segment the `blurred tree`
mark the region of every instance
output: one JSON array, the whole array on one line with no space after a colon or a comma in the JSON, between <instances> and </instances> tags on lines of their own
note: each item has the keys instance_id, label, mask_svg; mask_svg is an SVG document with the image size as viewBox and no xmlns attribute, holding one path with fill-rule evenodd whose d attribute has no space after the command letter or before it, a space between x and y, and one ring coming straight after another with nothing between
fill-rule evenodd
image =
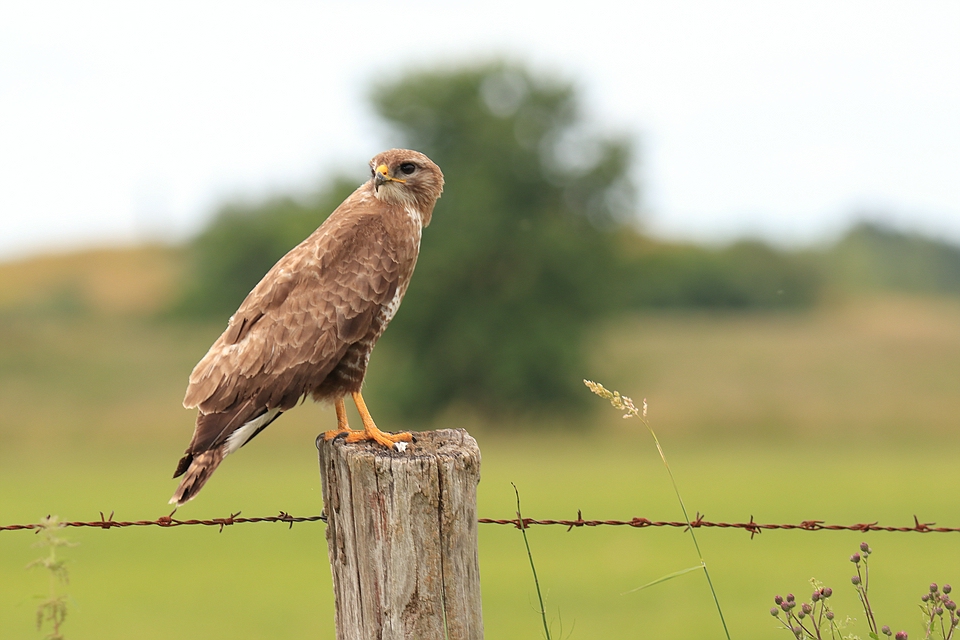
<instances>
[{"instance_id":1,"label":"blurred tree","mask_svg":"<svg viewBox=\"0 0 960 640\"><path fill-rule=\"evenodd\" d=\"M400 145L422 150L444 170L447 186L425 238L417 270L403 307L383 340L397 350L403 371L389 377L398 407L407 417L426 417L450 403L465 403L488 413L576 407L585 397L580 382L586 371L582 343L589 322L621 306L614 291L620 268L614 228L634 212L635 190L629 178L630 150L627 144L590 134L581 116L573 86L534 76L519 66L493 64L469 69L417 73L376 89L372 97L376 111L394 127Z\"/></svg>"},{"instance_id":2,"label":"blurred tree","mask_svg":"<svg viewBox=\"0 0 960 640\"><path fill-rule=\"evenodd\" d=\"M537 76L519 66L499 63L464 69L415 73L373 90L372 105L392 128L398 145L422 150L439 164L446 177L446 189L424 239L417 270L404 303L377 351L394 353L374 358L371 378L393 399L392 407L407 418L427 418L450 404L463 404L488 413L576 409L588 400L579 380L590 375L583 350L584 333L599 319L622 310L653 307L756 308L802 306L813 302L818 289L817 271L806 261L755 242L742 242L721 250L651 241L635 232L636 188L629 178L630 144L594 133L581 115L573 86ZM356 180L338 180L318 196L306 200L278 197L261 203L226 205L187 249L192 268L176 311L182 316L227 318L278 258L312 232L356 186Z\"/></svg>"},{"instance_id":3,"label":"blurred tree","mask_svg":"<svg viewBox=\"0 0 960 640\"><path fill-rule=\"evenodd\" d=\"M298 200L288 197L277 197L256 204L234 203L223 206L205 230L189 244L187 255L189 276L182 295L173 311L177 315L195 317L227 317L235 311L246 296L278 259L313 232L323 221L357 186L356 182L338 178L326 190L311 198Z\"/></svg>"}]
</instances>

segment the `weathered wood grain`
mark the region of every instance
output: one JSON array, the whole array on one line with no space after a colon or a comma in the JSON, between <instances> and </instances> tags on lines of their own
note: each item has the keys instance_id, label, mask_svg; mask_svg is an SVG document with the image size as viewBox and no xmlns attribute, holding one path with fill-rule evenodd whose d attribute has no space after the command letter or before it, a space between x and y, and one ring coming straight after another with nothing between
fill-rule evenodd
<instances>
[{"instance_id":1,"label":"weathered wood grain","mask_svg":"<svg viewBox=\"0 0 960 640\"><path fill-rule=\"evenodd\" d=\"M328 548L336 601L336 630L338 640L381 640L404 639L431 640L471 640L483 638L477 540L476 491L480 475L480 452L475 440L462 428L416 433L416 441L403 454L366 442L347 445L342 437L326 442L318 438Z\"/></svg>"}]
</instances>

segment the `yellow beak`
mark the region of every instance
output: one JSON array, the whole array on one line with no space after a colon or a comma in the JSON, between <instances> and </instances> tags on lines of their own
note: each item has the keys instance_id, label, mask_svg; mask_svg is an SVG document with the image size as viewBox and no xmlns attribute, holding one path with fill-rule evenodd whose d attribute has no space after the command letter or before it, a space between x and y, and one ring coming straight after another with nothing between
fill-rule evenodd
<instances>
[{"instance_id":1,"label":"yellow beak","mask_svg":"<svg viewBox=\"0 0 960 640\"><path fill-rule=\"evenodd\" d=\"M375 177L376 185L379 186L387 182L394 182L405 183L405 180L396 178L390 176L388 168L384 163L375 168Z\"/></svg>"}]
</instances>

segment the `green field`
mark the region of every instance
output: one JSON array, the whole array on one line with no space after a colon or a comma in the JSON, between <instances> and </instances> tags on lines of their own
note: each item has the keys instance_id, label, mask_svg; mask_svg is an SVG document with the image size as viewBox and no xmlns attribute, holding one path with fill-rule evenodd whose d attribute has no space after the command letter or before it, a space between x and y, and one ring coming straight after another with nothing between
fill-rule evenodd
<instances>
[{"instance_id":1,"label":"green field","mask_svg":"<svg viewBox=\"0 0 960 640\"><path fill-rule=\"evenodd\" d=\"M875 298L834 303L805 314L650 315L627 318L596 332L590 376L650 404L652 422L664 445L689 510L727 521L796 522L808 519L905 525L919 520L960 527L953 491L960 396L960 302L945 299ZM172 324L144 319L152 301L160 298L166 281L145 282L139 275L174 268L160 258L107 253L65 269L0 268L0 524L36 521L47 513L84 521L115 510L116 519L151 519L169 512L165 502L176 486L169 476L192 430L192 414L179 406L187 373L222 327ZM71 573L66 638L333 638L333 603L322 523L262 524L215 528L68 530L64 535L81 545L65 551ZM668 479L648 434L597 398L597 412L582 425L541 420L502 426L451 410L435 426L466 426L477 438L484 453L479 512L485 517L513 517L515 481L528 518L619 518L682 519ZM812 575L835 588L834 608L860 618L847 558L864 538L873 546L871 594L881 623L920 635L916 603L929 582L960 582L960 534L766 532L752 540L744 531L702 530L697 533L734 638L790 637L768 615L774 593L808 594ZM702 575L692 573L638 593L622 593L697 562L688 534L676 529L583 528L544 527L528 531L556 637L591 638L720 638L722 630ZM334 424L333 410L308 404L287 415L223 466L199 498L177 512L183 518L221 517L241 510L244 515L317 514L322 506L313 437ZM479 543L487 638L536 638L542 635L530 571L519 530L483 524ZM0 638L40 638L34 627L35 596L47 591L47 576L24 565L41 554L30 532L1 532L0 537ZM368 401L377 416L375 355Z\"/></svg>"}]
</instances>

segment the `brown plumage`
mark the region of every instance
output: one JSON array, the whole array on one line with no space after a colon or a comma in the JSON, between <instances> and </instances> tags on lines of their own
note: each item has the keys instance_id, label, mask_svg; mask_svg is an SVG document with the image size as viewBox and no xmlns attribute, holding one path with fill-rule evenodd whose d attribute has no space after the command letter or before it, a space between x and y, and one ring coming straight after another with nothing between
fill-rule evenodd
<instances>
[{"instance_id":1,"label":"brown plumage","mask_svg":"<svg viewBox=\"0 0 960 640\"><path fill-rule=\"evenodd\" d=\"M441 170L424 155L416 151L393 149L377 155L371 162L371 178L346 199L313 234L279 260L244 300L224 331L191 373L183 406L199 409L194 435L173 476L184 476L170 503L181 505L194 497L226 455L241 447L307 394L316 400L335 402L339 429L325 433L328 438L347 430L349 441L372 439L387 447L411 439L409 434L391 435L378 431L359 394L370 353L400 304L417 261L422 227L427 226L444 184ZM348 431L343 396L352 394L364 423L364 431Z\"/></svg>"}]
</instances>

